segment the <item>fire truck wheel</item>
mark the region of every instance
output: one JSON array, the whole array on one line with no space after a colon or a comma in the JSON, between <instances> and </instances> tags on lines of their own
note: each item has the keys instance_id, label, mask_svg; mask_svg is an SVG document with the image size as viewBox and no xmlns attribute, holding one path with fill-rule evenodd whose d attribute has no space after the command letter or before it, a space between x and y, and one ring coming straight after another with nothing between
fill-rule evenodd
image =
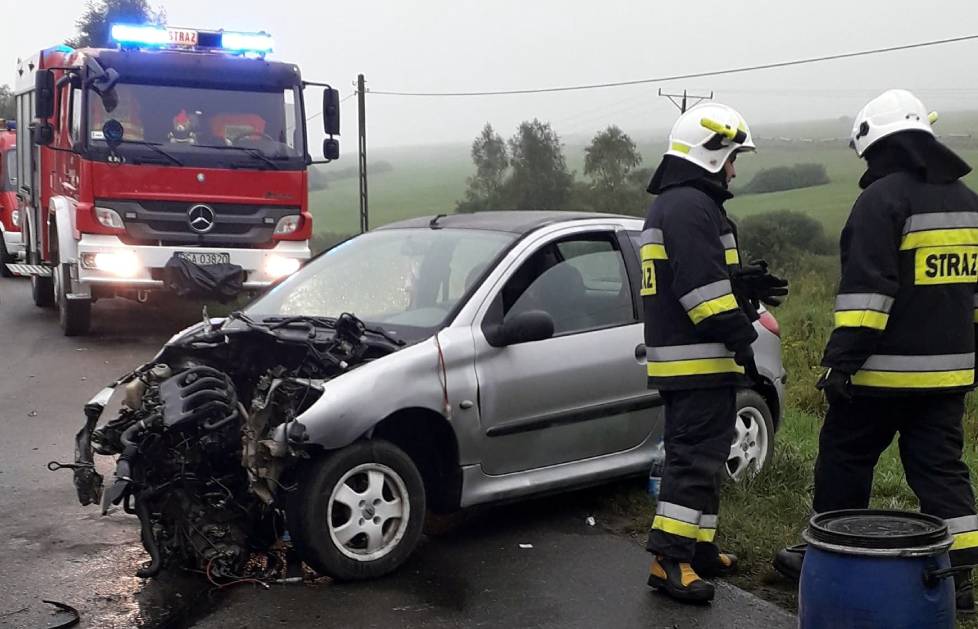
<instances>
[{"instance_id":1,"label":"fire truck wheel","mask_svg":"<svg viewBox=\"0 0 978 629\"><path fill-rule=\"evenodd\" d=\"M91 314L91 299L69 299L67 295L69 283L63 280L67 272L65 265L58 265L55 270L56 275L54 285L57 302L60 323L65 336L76 336L86 334L90 328Z\"/></svg>"},{"instance_id":2,"label":"fire truck wheel","mask_svg":"<svg viewBox=\"0 0 978 629\"><path fill-rule=\"evenodd\" d=\"M13 277L13 273L7 268L6 264L16 262L15 258L9 255L6 249L5 242L0 234L0 277L8 278Z\"/></svg>"},{"instance_id":3,"label":"fire truck wheel","mask_svg":"<svg viewBox=\"0 0 978 629\"><path fill-rule=\"evenodd\" d=\"M39 307L50 307L54 306L53 277L43 277L32 275L31 280L32 295L35 305Z\"/></svg>"}]
</instances>

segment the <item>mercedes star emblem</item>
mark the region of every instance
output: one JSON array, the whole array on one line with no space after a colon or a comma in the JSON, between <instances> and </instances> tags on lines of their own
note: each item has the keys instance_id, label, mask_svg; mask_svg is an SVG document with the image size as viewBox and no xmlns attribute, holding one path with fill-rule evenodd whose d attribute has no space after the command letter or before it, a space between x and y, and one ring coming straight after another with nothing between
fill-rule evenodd
<instances>
[{"instance_id":1,"label":"mercedes star emblem","mask_svg":"<svg viewBox=\"0 0 978 629\"><path fill-rule=\"evenodd\" d=\"M203 234L211 230L215 223L215 213L213 209L206 205L195 205L189 209L188 214L189 225L195 232Z\"/></svg>"}]
</instances>

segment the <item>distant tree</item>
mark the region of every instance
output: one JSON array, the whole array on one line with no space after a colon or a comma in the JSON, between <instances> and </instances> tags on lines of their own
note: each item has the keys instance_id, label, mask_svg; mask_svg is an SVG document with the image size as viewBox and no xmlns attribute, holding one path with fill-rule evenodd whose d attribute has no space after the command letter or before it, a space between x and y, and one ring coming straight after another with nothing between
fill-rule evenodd
<instances>
[{"instance_id":1,"label":"distant tree","mask_svg":"<svg viewBox=\"0 0 978 629\"><path fill-rule=\"evenodd\" d=\"M591 143L585 150L585 162L584 173L591 178L592 204L593 209L603 212L624 212L632 194L628 182L628 174L643 161L636 145L629 136L616 126L610 126L606 129L596 134Z\"/></svg>"},{"instance_id":2,"label":"distant tree","mask_svg":"<svg viewBox=\"0 0 978 629\"><path fill-rule=\"evenodd\" d=\"M147 0L89 0L84 13L76 22L77 36L66 41L68 45L76 48L89 47L105 47L110 45L110 26L114 23L143 23L164 24L166 19L165 10L161 8L154 10Z\"/></svg>"},{"instance_id":3,"label":"distant tree","mask_svg":"<svg viewBox=\"0 0 978 629\"><path fill-rule=\"evenodd\" d=\"M549 124L536 119L521 123L516 134L509 140L510 160L512 172L505 185L506 196L514 209L562 209L568 201L572 190L574 178L572 173L568 170L559 137Z\"/></svg>"},{"instance_id":4,"label":"distant tree","mask_svg":"<svg viewBox=\"0 0 978 629\"><path fill-rule=\"evenodd\" d=\"M16 118L16 112L13 92L9 85L3 84L5 85L0 85L0 118L11 120Z\"/></svg>"},{"instance_id":5,"label":"distant tree","mask_svg":"<svg viewBox=\"0 0 978 629\"><path fill-rule=\"evenodd\" d=\"M763 258L777 268L791 268L803 259L804 254L828 255L834 250L833 242L826 234L823 226L820 222L800 211L779 210L749 216L739 221L738 238L744 259Z\"/></svg>"},{"instance_id":6,"label":"distant tree","mask_svg":"<svg viewBox=\"0 0 978 629\"><path fill-rule=\"evenodd\" d=\"M777 166L759 171L753 178L740 192L746 193L763 193L796 189L826 184L830 181L824 165L815 163L803 163L792 166Z\"/></svg>"},{"instance_id":7,"label":"distant tree","mask_svg":"<svg viewBox=\"0 0 978 629\"><path fill-rule=\"evenodd\" d=\"M472 143L471 154L477 173L467 179L467 187L464 200L457 202L456 211L465 213L501 207L505 176L508 166L508 156L505 142L502 137L495 132L491 124L487 123L480 134Z\"/></svg>"}]
</instances>

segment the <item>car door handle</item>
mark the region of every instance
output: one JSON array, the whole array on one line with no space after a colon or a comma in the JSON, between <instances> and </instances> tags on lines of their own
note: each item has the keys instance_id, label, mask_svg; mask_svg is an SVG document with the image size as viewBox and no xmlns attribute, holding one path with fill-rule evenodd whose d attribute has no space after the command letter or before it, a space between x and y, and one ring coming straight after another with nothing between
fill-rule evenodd
<instances>
[{"instance_id":1,"label":"car door handle","mask_svg":"<svg viewBox=\"0 0 978 629\"><path fill-rule=\"evenodd\" d=\"M645 344L640 344L636 346L634 353L636 360L642 363L646 361L647 357L647 349Z\"/></svg>"}]
</instances>

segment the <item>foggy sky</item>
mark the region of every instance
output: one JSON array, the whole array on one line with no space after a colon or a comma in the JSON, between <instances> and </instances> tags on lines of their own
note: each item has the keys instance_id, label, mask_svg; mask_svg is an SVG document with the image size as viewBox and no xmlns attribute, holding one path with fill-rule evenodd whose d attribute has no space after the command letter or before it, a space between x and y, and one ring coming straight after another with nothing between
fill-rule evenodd
<instances>
[{"instance_id":1,"label":"foggy sky","mask_svg":"<svg viewBox=\"0 0 978 629\"><path fill-rule=\"evenodd\" d=\"M306 79L332 82L346 97L358 72L365 73L369 87L378 90L431 91L518 89L635 79L816 56L978 33L978 7L973 0L933 0L927 4L905 0L738 0L716 1L630 0L416 0L304 1L294 0L164 0L170 25L217 29L268 30L276 40L274 59L298 63ZM671 104L656 95L657 89L715 91L719 100L738 108L755 128L766 123L853 115L870 97L891 86L915 90L932 110L978 109L978 41L876 56L678 83L541 95L464 98L409 98L368 94L368 141L374 147L470 141L488 120L507 138L521 120L537 117L551 122L562 136L588 135L614 122L633 135L669 127L678 114ZM84 4L79 0L0 0L4 26L0 41L0 83L14 83L16 59L69 38ZM356 148L356 98L343 103L344 152ZM319 110L317 103L307 103L307 115Z\"/></svg>"}]
</instances>

